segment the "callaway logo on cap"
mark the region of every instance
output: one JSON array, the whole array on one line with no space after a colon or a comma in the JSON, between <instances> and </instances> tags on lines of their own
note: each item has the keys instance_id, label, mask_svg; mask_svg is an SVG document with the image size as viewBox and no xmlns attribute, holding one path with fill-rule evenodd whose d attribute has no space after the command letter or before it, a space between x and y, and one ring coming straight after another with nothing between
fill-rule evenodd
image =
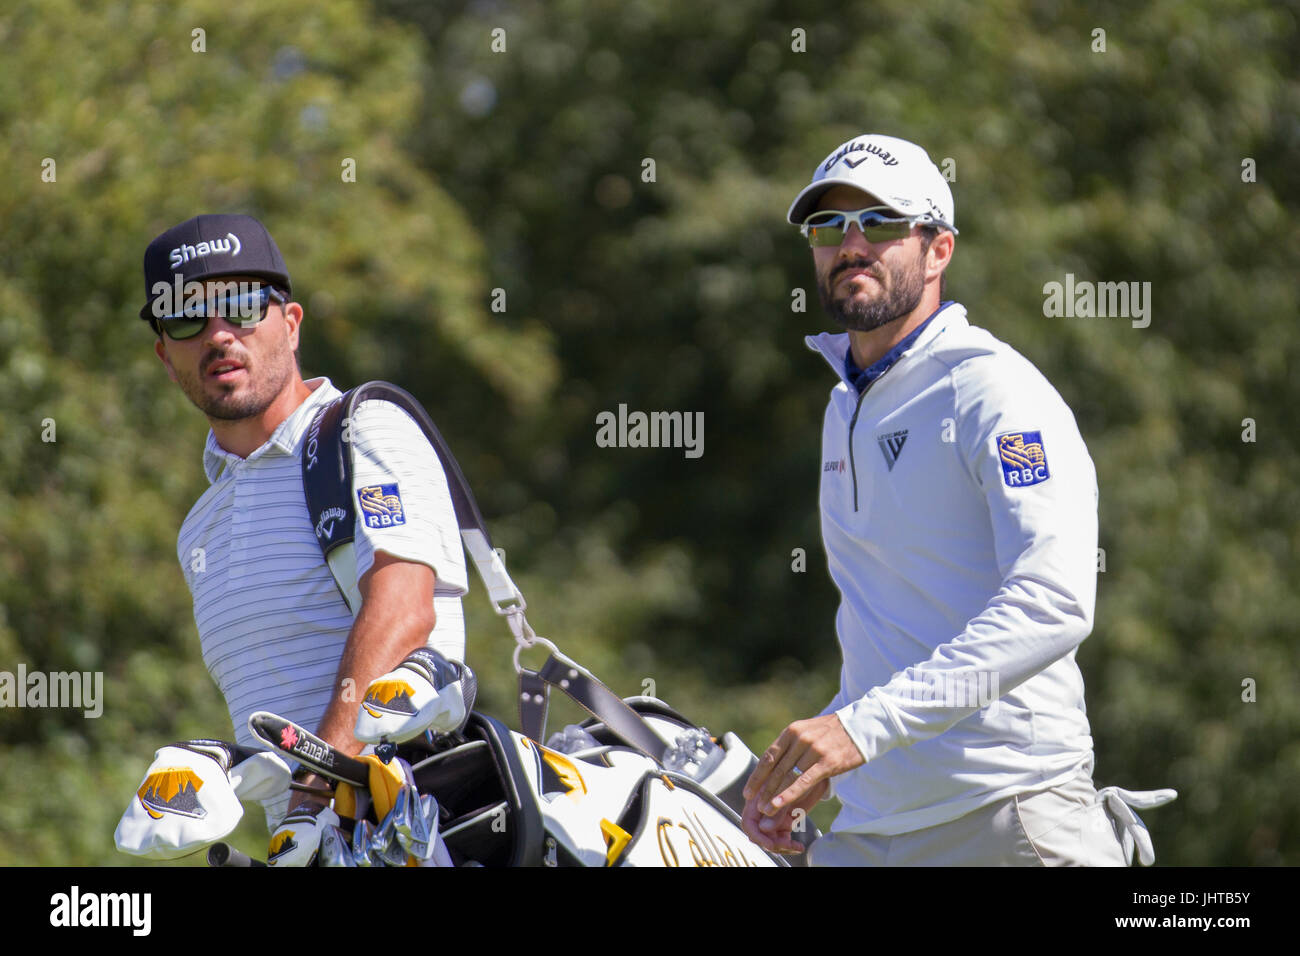
<instances>
[{"instance_id":1,"label":"callaway logo on cap","mask_svg":"<svg viewBox=\"0 0 1300 956\"><path fill-rule=\"evenodd\" d=\"M248 215L209 214L196 216L169 229L150 242L144 254L144 272L147 304L140 311L141 318L152 319L154 301L171 289L212 278L235 275L261 278L291 294L290 278L282 256L272 237L258 220Z\"/></svg>"},{"instance_id":2,"label":"callaway logo on cap","mask_svg":"<svg viewBox=\"0 0 1300 956\"><path fill-rule=\"evenodd\" d=\"M884 204L906 216L921 216L956 233L953 198L948 183L924 150L915 144L898 138L876 134L857 136L840 145L820 163L814 172L811 183L800 192L790 207L787 221L798 226L814 211L822 194L836 185L851 186L870 194Z\"/></svg>"}]
</instances>

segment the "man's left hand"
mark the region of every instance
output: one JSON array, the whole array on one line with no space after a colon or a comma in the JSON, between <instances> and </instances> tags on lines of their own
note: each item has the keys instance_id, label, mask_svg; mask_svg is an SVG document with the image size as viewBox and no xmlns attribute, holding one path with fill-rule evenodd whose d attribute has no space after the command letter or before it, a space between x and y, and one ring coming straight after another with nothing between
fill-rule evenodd
<instances>
[{"instance_id":1,"label":"man's left hand","mask_svg":"<svg viewBox=\"0 0 1300 956\"><path fill-rule=\"evenodd\" d=\"M795 838L795 834L805 832L808 813L824 796L829 785L825 780L811 789L806 796L797 802L787 804L773 816L762 816L755 801L749 801L744 808L741 827L754 843L771 852L793 855L803 854L806 850L805 843Z\"/></svg>"},{"instance_id":2,"label":"man's left hand","mask_svg":"<svg viewBox=\"0 0 1300 956\"><path fill-rule=\"evenodd\" d=\"M774 817L782 808L798 803L815 788L824 792L823 782L862 765L865 761L861 752L845 730L837 715L833 714L797 721L789 725L763 755L744 788L747 814L753 806L763 816Z\"/></svg>"}]
</instances>

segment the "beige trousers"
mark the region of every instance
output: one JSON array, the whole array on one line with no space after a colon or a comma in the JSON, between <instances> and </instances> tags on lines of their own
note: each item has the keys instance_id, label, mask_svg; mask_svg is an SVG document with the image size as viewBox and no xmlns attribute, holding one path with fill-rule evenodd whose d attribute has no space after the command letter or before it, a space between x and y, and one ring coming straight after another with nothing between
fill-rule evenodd
<instances>
[{"instance_id":1,"label":"beige trousers","mask_svg":"<svg viewBox=\"0 0 1300 956\"><path fill-rule=\"evenodd\" d=\"M833 831L817 840L810 849L810 866L1128 866L1128 857L1110 817L1098 796L1089 773L1085 771L1063 785L1004 799L945 824L891 836Z\"/></svg>"}]
</instances>

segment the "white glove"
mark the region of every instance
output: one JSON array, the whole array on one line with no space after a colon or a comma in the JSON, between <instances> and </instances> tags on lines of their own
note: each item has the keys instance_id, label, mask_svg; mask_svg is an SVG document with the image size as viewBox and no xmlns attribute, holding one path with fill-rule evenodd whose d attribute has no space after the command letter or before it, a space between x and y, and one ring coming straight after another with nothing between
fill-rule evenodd
<instances>
[{"instance_id":1,"label":"white glove","mask_svg":"<svg viewBox=\"0 0 1300 956\"><path fill-rule=\"evenodd\" d=\"M290 789L291 773L287 764L280 756L271 751L259 751L231 767L229 773L230 781L240 802L261 802L276 798Z\"/></svg>"},{"instance_id":2,"label":"white glove","mask_svg":"<svg viewBox=\"0 0 1300 956\"><path fill-rule=\"evenodd\" d=\"M1136 847L1140 864L1148 867L1154 862L1155 856L1151 837L1145 825L1130 808L1149 809L1163 805L1176 799L1178 793L1171 788L1145 792L1131 792L1114 786L1101 789L1098 795L1111 818L1120 838L1126 863L1131 861L1134 848Z\"/></svg>"},{"instance_id":3,"label":"white glove","mask_svg":"<svg viewBox=\"0 0 1300 956\"><path fill-rule=\"evenodd\" d=\"M337 828L340 821L336 812L328 806L307 802L290 811L271 836L266 865L286 867L310 865L315 858L321 843L322 833L328 828Z\"/></svg>"},{"instance_id":4,"label":"white glove","mask_svg":"<svg viewBox=\"0 0 1300 956\"><path fill-rule=\"evenodd\" d=\"M115 843L121 852L165 861L188 855L230 834L244 813L239 799L264 799L289 789L290 772L286 764L273 753L252 751L221 741L199 739L168 745L158 750L141 784L115 830Z\"/></svg>"},{"instance_id":5,"label":"white glove","mask_svg":"<svg viewBox=\"0 0 1300 956\"><path fill-rule=\"evenodd\" d=\"M467 665L448 660L433 648L423 647L413 652L395 669L370 683L359 709L354 735L358 740L372 744L384 741L402 743L430 730L438 734L449 733L462 727L472 708L476 690L476 679Z\"/></svg>"}]
</instances>

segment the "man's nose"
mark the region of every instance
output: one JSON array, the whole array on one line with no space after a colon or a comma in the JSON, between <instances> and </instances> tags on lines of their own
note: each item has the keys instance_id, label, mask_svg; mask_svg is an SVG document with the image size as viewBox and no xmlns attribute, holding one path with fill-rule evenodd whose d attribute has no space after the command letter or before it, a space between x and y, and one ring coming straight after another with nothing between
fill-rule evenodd
<instances>
[{"instance_id":1,"label":"man's nose","mask_svg":"<svg viewBox=\"0 0 1300 956\"><path fill-rule=\"evenodd\" d=\"M223 317L214 316L209 318L205 330L205 337L209 342L218 343L227 343L235 341L238 337L236 333L240 326L237 320L230 320Z\"/></svg>"},{"instance_id":2,"label":"man's nose","mask_svg":"<svg viewBox=\"0 0 1300 956\"><path fill-rule=\"evenodd\" d=\"M867 240L858 226L851 223L847 228L838 252L838 258L855 260L862 259L874 262L877 257L872 243Z\"/></svg>"}]
</instances>

